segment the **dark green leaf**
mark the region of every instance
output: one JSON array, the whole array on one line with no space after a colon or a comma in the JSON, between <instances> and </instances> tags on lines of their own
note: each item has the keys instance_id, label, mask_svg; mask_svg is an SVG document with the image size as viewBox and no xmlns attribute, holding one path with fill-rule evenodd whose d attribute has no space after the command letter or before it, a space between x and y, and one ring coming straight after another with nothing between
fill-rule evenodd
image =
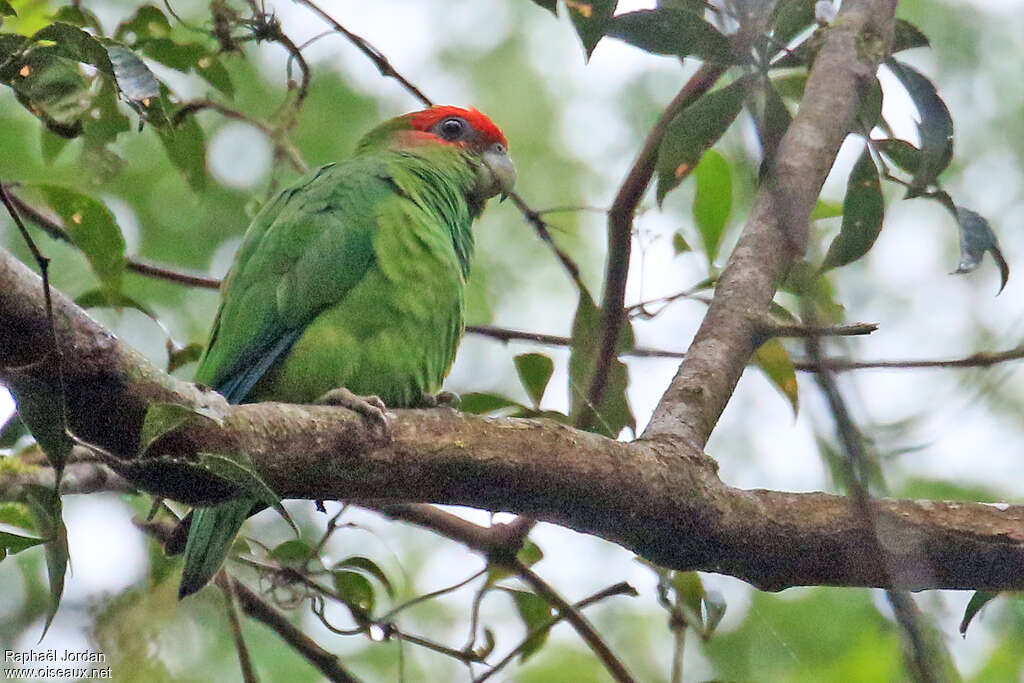
<instances>
[{"instance_id":1,"label":"dark green leaf","mask_svg":"<svg viewBox=\"0 0 1024 683\"><path fill-rule=\"evenodd\" d=\"M913 175L916 174L921 164L921 151L909 143L903 140L890 138L879 140L873 140L872 144L902 170Z\"/></svg>"},{"instance_id":2,"label":"dark green leaf","mask_svg":"<svg viewBox=\"0 0 1024 683\"><path fill-rule=\"evenodd\" d=\"M690 251L692 250L684 235L678 231L673 236L673 248L676 255Z\"/></svg>"},{"instance_id":3,"label":"dark green leaf","mask_svg":"<svg viewBox=\"0 0 1024 683\"><path fill-rule=\"evenodd\" d=\"M41 535L46 541L45 545L50 596L45 624L40 640L44 637L50 626L60 604L69 557L67 531L62 518L62 503L59 494L54 490L33 484L25 487L25 502L32 511Z\"/></svg>"},{"instance_id":4,"label":"dark green leaf","mask_svg":"<svg viewBox=\"0 0 1024 683\"><path fill-rule=\"evenodd\" d=\"M554 15L557 16L557 0L532 0L535 4L549 11Z\"/></svg>"},{"instance_id":5,"label":"dark green leaf","mask_svg":"<svg viewBox=\"0 0 1024 683\"><path fill-rule=\"evenodd\" d=\"M63 138L74 138L81 134L85 114L90 108L93 97L90 87L92 80L83 75L77 63L60 55L54 47L36 47L20 58L10 60L8 67L0 70L0 81L6 82L12 87L19 102L46 125L49 130Z\"/></svg>"},{"instance_id":6,"label":"dark green leaf","mask_svg":"<svg viewBox=\"0 0 1024 683\"><path fill-rule=\"evenodd\" d=\"M69 139L56 134L46 127L40 129L40 149L42 158L46 164L52 165L56 159L66 147Z\"/></svg>"},{"instance_id":7,"label":"dark green leaf","mask_svg":"<svg viewBox=\"0 0 1024 683\"><path fill-rule=\"evenodd\" d=\"M617 0L565 0L573 24L582 42L588 60L597 44L604 35L606 29L614 14L617 4Z\"/></svg>"},{"instance_id":8,"label":"dark green leaf","mask_svg":"<svg viewBox=\"0 0 1024 683\"><path fill-rule=\"evenodd\" d=\"M673 55L681 57L694 56L709 60L719 60L729 55L730 47L728 39L702 17L700 13L677 9L662 8L655 10L641 10L615 16L606 30L606 35L617 38L648 52L663 55Z\"/></svg>"},{"instance_id":9,"label":"dark green leaf","mask_svg":"<svg viewBox=\"0 0 1024 683\"><path fill-rule=\"evenodd\" d=\"M829 246L822 268L827 269L843 266L860 258L868 252L877 238L882 227L884 215L884 201L881 191L878 172L869 150L866 146L849 176L846 195L844 200L842 225L839 233Z\"/></svg>"},{"instance_id":10,"label":"dark green leaf","mask_svg":"<svg viewBox=\"0 0 1024 683\"><path fill-rule=\"evenodd\" d=\"M554 370L554 363L549 357L538 353L519 354L513 359L521 382L532 402L534 407L538 407Z\"/></svg>"},{"instance_id":11,"label":"dark green leaf","mask_svg":"<svg viewBox=\"0 0 1024 683\"><path fill-rule=\"evenodd\" d=\"M354 619L361 624L367 621L372 613L375 603L375 594L372 584L362 573L346 570L332 571L334 587L340 598L349 609Z\"/></svg>"},{"instance_id":12,"label":"dark green leaf","mask_svg":"<svg viewBox=\"0 0 1024 683\"><path fill-rule=\"evenodd\" d=\"M159 128L157 132L170 160L183 175L191 188L198 193L205 189L206 181L205 137L201 128L194 117L186 117L179 125L173 128Z\"/></svg>"},{"instance_id":13,"label":"dark green leaf","mask_svg":"<svg viewBox=\"0 0 1024 683\"><path fill-rule=\"evenodd\" d=\"M773 17L773 37L777 45L785 46L797 35L815 24L815 0L782 0L776 5Z\"/></svg>"},{"instance_id":14,"label":"dark green leaf","mask_svg":"<svg viewBox=\"0 0 1024 683\"><path fill-rule=\"evenodd\" d=\"M920 47L929 47L930 43L928 39L916 26L905 20L897 18L894 24L894 34L891 52L894 53L913 48Z\"/></svg>"},{"instance_id":15,"label":"dark green leaf","mask_svg":"<svg viewBox=\"0 0 1024 683\"><path fill-rule=\"evenodd\" d=\"M857 115L858 120L867 134L879 123L881 116L883 97L881 86L877 78L874 78L868 88L862 89L859 109Z\"/></svg>"},{"instance_id":16,"label":"dark green leaf","mask_svg":"<svg viewBox=\"0 0 1024 683\"><path fill-rule=\"evenodd\" d=\"M174 348L173 345L169 347L167 372L171 373L189 363L197 361L200 359L205 348L204 344L193 343L181 348Z\"/></svg>"},{"instance_id":17,"label":"dark green leaf","mask_svg":"<svg viewBox=\"0 0 1024 683\"><path fill-rule=\"evenodd\" d=\"M121 46L111 44L106 46L118 87L127 99L134 102L141 102L160 96L160 85L156 78L150 70L136 54L129 49Z\"/></svg>"},{"instance_id":18,"label":"dark green leaf","mask_svg":"<svg viewBox=\"0 0 1024 683\"><path fill-rule=\"evenodd\" d=\"M106 295L104 292L98 289L94 289L86 292L75 298L75 303L82 308L109 307L120 308L131 308L139 311L150 318L156 319L155 313L145 305L126 295L119 293L111 297Z\"/></svg>"},{"instance_id":19,"label":"dark green leaf","mask_svg":"<svg viewBox=\"0 0 1024 683\"><path fill-rule=\"evenodd\" d=\"M335 565L334 569L349 569L359 571L363 573L368 574L380 582L385 589L389 597L394 597L394 587L384 571L374 562L368 558L361 556L353 556L340 561Z\"/></svg>"},{"instance_id":20,"label":"dark green leaf","mask_svg":"<svg viewBox=\"0 0 1024 683\"><path fill-rule=\"evenodd\" d=\"M713 150L708 150L695 169L696 191L693 206L693 214L700 233L709 264L713 264L717 256L732 207L732 182L729 164L722 156Z\"/></svg>"},{"instance_id":21,"label":"dark green leaf","mask_svg":"<svg viewBox=\"0 0 1024 683\"><path fill-rule=\"evenodd\" d=\"M284 565L290 565L303 566L314 554L314 549L307 543L300 539L289 539L275 547L270 553L271 558Z\"/></svg>"},{"instance_id":22,"label":"dark green leaf","mask_svg":"<svg viewBox=\"0 0 1024 683\"><path fill-rule=\"evenodd\" d=\"M516 402L501 396L494 394L475 392L461 395L461 400L460 411L475 414L486 414L513 407L526 410L526 407Z\"/></svg>"},{"instance_id":23,"label":"dark green leaf","mask_svg":"<svg viewBox=\"0 0 1024 683\"><path fill-rule=\"evenodd\" d=\"M165 38L171 33L171 26L163 12L159 9L151 5L146 5L139 8L131 19L121 22L115 30L114 39L133 45L144 42L153 38Z\"/></svg>"},{"instance_id":24,"label":"dark green leaf","mask_svg":"<svg viewBox=\"0 0 1024 683\"><path fill-rule=\"evenodd\" d=\"M76 26L60 22L56 22L36 32L33 36L34 41L50 41L54 44L54 48L63 56L69 59L92 65L108 76L114 76L113 68L105 48L97 39Z\"/></svg>"},{"instance_id":25,"label":"dark green leaf","mask_svg":"<svg viewBox=\"0 0 1024 683\"><path fill-rule=\"evenodd\" d=\"M911 67L891 58L886 61L886 65L901 82L912 100L918 113L919 121L917 125L920 139L921 160L912 182L912 190L921 191L935 183L938 177L947 167L952 159L953 147L953 124L949 111L930 80Z\"/></svg>"},{"instance_id":26,"label":"dark green leaf","mask_svg":"<svg viewBox=\"0 0 1024 683\"><path fill-rule=\"evenodd\" d=\"M9 387L17 406L19 416L43 450L51 466L61 469L74 444L65 429L63 408L64 398L59 389L48 382L25 378L16 386Z\"/></svg>"},{"instance_id":27,"label":"dark green leaf","mask_svg":"<svg viewBox=\"0 0 1024 683\"><path fill-rule=\"evenodd\" d=\"M298 528L282 504L281 499L258 474L246 457L233 455L202 452L198 454L200 464L208 471L244 490L248 494L274 509L291 527L298 535Z\"/></svg>"},{"instance_id":28,"label":"dark green leaf","mask_svg":"<svg viewBox=\"0 0 1024 683\"><path fill-rule=\"evenodd\" d=\"M961 206L956 206L956 216L960 230L960 239L961 259L954 273L968 273L973 271L980 265L984 252L990 252L1000 271L1001 281L1000 292L1005 288L1009 275L1009 268L999 246L998 241L988 222L985 218L973 211Z\"/></svg>"},{"instance_id":29,"label":"dark green leaf","mask_svg":"<svg viewBox=\"0 0 1024 683\"><path fill-rule=\"evenodd\" d=\"M656 166L658 176L657 197L659 204L669 191L679 185L686 176L694 169L704 152L712 146L727 130L742 108L746 93L746 80L741 79L725 87L706 94L676 116L669 125L659 150Z\"/></svg>"},{"instance_id":30,"label":"dark green leaf","mask_svg":"<svg viewBox=\"0 0 1024 683\"><path fill-rule=\"evenodd\" d=\"M772 81L765 79L763 83L763 111L757 118L757 129L762 148L762 161L759 173L759 180L763 180L773 167L776 150L792 121L792 117L780 94L776 89Z\"/></svg>"},{"instance_id":31,"label":"dark green leaf","mask_svg":"<svg viewBox=\"0 0 1024 683\"><path fill-rule=\"evenodd\" d=\"M229 73L220 60L212 56L203 56L197 61L195 70L204 80L229 98L234 96L235 91L233 83Z\"/></svg>"},{"instance_id":32,"label":"dark green leaf","mask_svg":"<svg viewBox=\"0 0 1024 683\"><path fill-rule=\"evenodd\" d=\"M44 543L45 539L21 535L0 530L0 562L9 554L16 554L28 548Z\"/></svg>"},{"instance_id":33,"label":"dark green leaf","mask_svg":"<svg viewBox=\"0 0 1024 683\"><path fill-rule=\"evenodd\" d=\"M971 622L978 613L986 604L999 595L999 592L981 591L976 591L970 600L967 606L962 620L959 626L959 631L961 635L966 636L966 632Z\"/></svg>"},{"instance_id":34,"label":"dark green leaf","mask_svg":"<svg viewBox=\"0 0 1024 683\"><path fill-rule=\"evenodd\" d=\"M100 282L101 288L109 298L119 296L126 261L124 239L113 215L103 203L92 197L64 187L45 185L38 188L51 208L61 217L65 229L77 247L83 252Z\"/></svg>"},{"instance_id":35,"label":"dark green leaf","mask_svg":"<svg viewBox=\"0 0 1024 683\"><path fill-rule=\"evenodd\" d=\"M5 16L17 16L17 13L7 0L0 0L0 17Z\"/></svg>"},{"instance_id":36,"label":"dark green leaf","mask_svg":"<svg viewBox=\"0 0 1024 683\"><path fill-rule=\"evenodd\" d=\"M2 426L0 424L0 448L11 448L23 437L29 434L28 429L17 413L13 413Z\"/></svg>"},{"instance_id":37,"label":"dark green leaf","mask_svg":"<svg viewBox=\"0 0 1024 683\"><path fill-rule=\"evenodd\" d=\"M154 403L148 407L141 430L140 439L139 455L144 456L149 448L156 440L180 427L196 415L195 411L189 407L184 405L171 403Z\"/></svg>"},{"instance_id":38,"label":"dark green leaf","mask_svg":"<svg viewBox=\"0 0 1024 683\"><path fill-rule=\"evenodd\" d=\"M765 342L754 354L753 361L765 374L769 380L788 400L793 410L795 417L798 412L799 404L798 385L793 362L788 352L783 345L776 337Z\"/></svg>"},{"instance_id":39,"label":"dark green leaf","mask_svg":"<svg viewBox=\"0 0 1024 683\"><path fill-rule=\"evenodd\" d=\"M573 324L569 369L571 415L577 417L585 410L595 412L594 430L615 439L624 426L635 430L635 421L626 394L628 379L626 366L616 357L612 359L607 382L600 405L590 406L586 393L589 389L600 350L603 315L587 292L582 291ZM619 342L619 352L632 348L634 343L633 333L629 321L624 321Z\"/></svg>"},{"instance_id":40,"label":"dark green leaf","mask_svg":"<svg viewBox=\"0 0 1024 683\"><path fill-rule=\"evenodd\" d=\"M504 590L512 596L515 602L518 613L526 628L528 639L520 651L519 661L524 662L545 643L551 629L546 627L550 621L553 614L551 609L547 602L534 593L506 588Z\"/></svg>"}]
</instances>

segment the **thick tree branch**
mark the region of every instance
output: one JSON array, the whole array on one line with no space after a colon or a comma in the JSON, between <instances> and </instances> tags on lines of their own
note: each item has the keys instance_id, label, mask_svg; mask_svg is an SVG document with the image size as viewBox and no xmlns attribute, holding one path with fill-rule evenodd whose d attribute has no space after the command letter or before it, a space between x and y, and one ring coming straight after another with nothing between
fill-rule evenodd
<instances>
[{"instance_id":1,"label":"thick tree branch","mask_svg":"<svg viewBox=\"0 0 1024 683\"><path fill-rule=\"evenodd\" d=\"M895 0L848 0L829 29L812 67L798 113L779 144L773 170L757 198L749 220L718 283L712 303L686 357L653 416L643 437L650 439L680 439L692 448L702 450L758 342L758 320L766 317L779 280L806 243L810 212L859 106L859 91L872 79L891 39Z\"/></svg>"},{"instance_id":2,"label":"thick tree branch","mask_svg":"<svg viewBox=\"0 0 1024 683\"><path fill-rule=\"evenodd\" d=\"M667 567L727 573L769 590L795 585L842 585L1003 590L1024 588L1024 506L885 500L875 500L875 526L865 521L848 498L818 493L802 494L728 488L717 478L713 463L697 450L672 441L619 442L543 420L489 419L448 410L396 411L393 442L381 445L359 417L340 408L269 403L229 406L217 395L171 377L125 346L59 293L54 291L54 314L65 357L69 426L80 439L98 444L120 459L119 472L138 487L187 501L211 501L232 493L234 488L190 465L200 452L246 454L262 477L284 497L444 503L523 513L612 541ZM58 381L47 353L49 335L39 278L7 252L0 251L0 379L21 402L52 394ZM156 401L208 407L223 413L223 423L198 417L156 442L143 458L138 455L140 429L147 407ZM875 551L880 545L889 555L884 559Z\"/></svg>"}]
</instances>

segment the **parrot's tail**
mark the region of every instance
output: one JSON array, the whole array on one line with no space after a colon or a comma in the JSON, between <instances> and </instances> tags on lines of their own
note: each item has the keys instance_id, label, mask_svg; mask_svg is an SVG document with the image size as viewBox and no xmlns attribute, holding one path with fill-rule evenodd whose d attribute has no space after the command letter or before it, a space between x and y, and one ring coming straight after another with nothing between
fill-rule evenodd
<instances>
[{"instance_id":1,"label":"parrot's tail","mask_svg":"<svg viewBox=\"0 0 1024 683\"><path fill-rule=\"evenodd\" d=\"M241 498L211 507L195 509L185 548L184 568L179 589L179 599L186 597L200 590L214 575L219 569L226 557L240 528L253 509L255 500L247 498Z\"/></svg>"}]
</instances>

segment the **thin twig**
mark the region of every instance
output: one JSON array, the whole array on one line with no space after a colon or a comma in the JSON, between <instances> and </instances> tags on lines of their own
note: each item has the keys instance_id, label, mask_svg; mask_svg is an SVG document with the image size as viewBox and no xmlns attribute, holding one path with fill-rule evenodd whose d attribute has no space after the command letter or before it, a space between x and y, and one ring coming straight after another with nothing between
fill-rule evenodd
<instances>
[{"instance_id":1,"label":"thin twig","mask_svg":"<svg viewBox=\"0 0 1024 683\"><path fill-rule=\"evenodd\" d=\"M497 673L508 664L532 641L538 636L548 631L559 622L567 618L566 613L560 612L550 618L546 622L535 628L514 648L492 667L482 675L474 679L472 683L482 683ZM635 597L639 594L634 587L625 582L619 582L571 605L572 609L577 612L591 605L613 596L620 595L629 595Z\"/></svg>"},{"instance_id":2,"label":"thin twig","mask_svg":"<svg viewBox=\"0 0 1024 683\"><path fill-rule=\"evenodd\" d=\"M244 683L258 683L259 679L256 675L249 650L245 641L238 612L239 607L234 586L235 582L233 578L222 569L219 573L217 584L221 589L224 595L229 624L238 657Z\"/></svg>"},{"instance_id":3,"label":"thin twig","mask_svg":"<svg viewBox=\"0 0 1024 683\"><path fill-rule=\"evenodd\" d=\"M626 317L624 307L626 284L629 268L634 213L653 176L659 147L669 125L678 113L710 89L726 71L728 65L705 61L666 108L648 136L637 158L622 184L608 214L608 249L603 302L602 334L594 372L583 403L584 407L576 420L577 427L591 428L596 418L596 407L601 405L613 361L617 353L621 329Z\"/></svg>"},{"instance_id":4,"label":"thin twig","mask_svg":"<svg viewBox=\"0 0 1024 683\"><path fill-rule=\"evenodd\" d=\"M379 618L378 621L389 621L401 612L417 604L433 599L457 590L467 585L476 579L486 574L489 568L485 567L468 577L454 584L415 597L393 608Z\"/></svg>"},{"instance_id":5,"label":"thin twig","mask_svg":"<svg viewBox=\"0 0 1024 683\"><path fill-rule=\"evenodd\" d=\"M551 234L549 225L543 218L544 212L533 210L518 193L512 192L509 197L520 211L527 222L532 225L538 236L553 250L564 269L581 292L587 290L582 280L579 266L563 249L556 244Z\"/></svg>"}]
</instances>

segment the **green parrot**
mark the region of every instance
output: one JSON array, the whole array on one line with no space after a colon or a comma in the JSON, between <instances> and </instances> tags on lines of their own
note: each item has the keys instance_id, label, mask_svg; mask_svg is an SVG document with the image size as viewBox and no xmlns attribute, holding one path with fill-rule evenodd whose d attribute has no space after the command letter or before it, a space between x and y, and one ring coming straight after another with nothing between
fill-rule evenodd
<instances>
[{"instance_id":1,"label":"green parrot","mask_svg":"<svg viewBox=\"0 0 1024 683\"><path fill-rule=\"evenodd\" d=\"M464 327L465 288L473 250L471 226L491 196L510 194L516 175L503 133L487 116L474 109L438 106L385 121L360 140L353 158L316 169L274 197L252 221L222 289L222 302L194 381L218 390L232 403L269 400L307 404L327 396L370 417L383 421L383 407L415 407L439 389L453 362ZM218 570L242 524L257 504L249 497L194 510L185 548L185 561L179 596L184 597L201 589Z\"/></svg>"}]
</instances>

